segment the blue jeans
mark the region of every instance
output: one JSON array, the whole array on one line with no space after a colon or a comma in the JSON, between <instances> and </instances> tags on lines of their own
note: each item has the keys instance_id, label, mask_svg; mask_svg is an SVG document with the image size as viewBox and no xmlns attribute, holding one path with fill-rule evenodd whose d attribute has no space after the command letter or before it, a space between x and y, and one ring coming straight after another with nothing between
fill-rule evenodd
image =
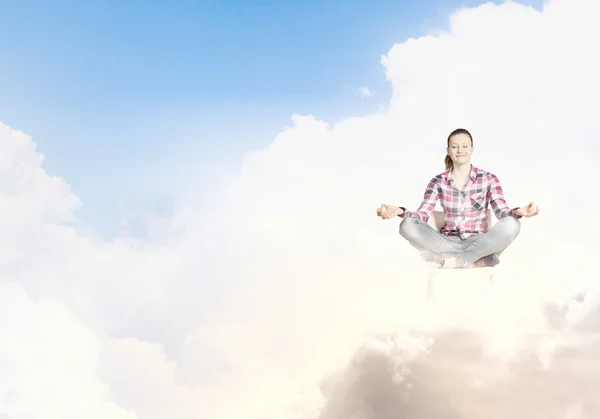
<instances>
[{"instance_id":1,"label":"blue jeans","mask_svg":"<svg viewBox=\"0 0 600 419\"><path fill-rule=\"evenodd\" d=\"M443 236L427 223L411 215L407 214L400 224L399 231L401 236L405 238L413 247L420 251L427 251L446 258L455 257L464 264L469 264L485 256L493 254L500 255L514 240L520 232L521 223L519 219L510 216L497 221L486 233L464 239L459 236Z\"/></svg>"}]
</instances>

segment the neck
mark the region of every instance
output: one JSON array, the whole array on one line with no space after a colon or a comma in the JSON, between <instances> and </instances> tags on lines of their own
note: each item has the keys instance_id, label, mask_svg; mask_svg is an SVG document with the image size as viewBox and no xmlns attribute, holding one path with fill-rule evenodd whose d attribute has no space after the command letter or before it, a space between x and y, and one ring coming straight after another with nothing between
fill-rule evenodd
<instances>
[{"instance_id":1,"label":"neck","mask_svg":"<svg viewBox=\"0 0 600 419\"><path fill-rule=\"evenodd\" d=\"M455 165L452 170L451 173L453 178L465 178L469 176L471 170L471 166L470 162L462 165Z\"/></svg>"}]
</instances>

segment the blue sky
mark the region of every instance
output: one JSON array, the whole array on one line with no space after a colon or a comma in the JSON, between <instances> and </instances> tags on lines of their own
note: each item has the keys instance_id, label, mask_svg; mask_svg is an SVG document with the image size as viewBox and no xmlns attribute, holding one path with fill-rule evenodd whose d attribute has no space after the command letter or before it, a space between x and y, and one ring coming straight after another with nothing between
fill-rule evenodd
<instances>
[{"instance_id":1,"label":"blue sky","mask_svg":"<svg viewBox=\"0 0 600 419\"><path fill-rule=\"evenodd\" d=\"M457 7L478 5L482 1L399 0L211 1L37 1L23 0L0 2L2 50L0 60L0 121L32 136L40 151L47 156L45 168L50 174L64 177L85 204L78 214L83 224L92 225L108 235L118 230L118 219L127 209L162 209L179 193L177 181L210 189L209 173L235 170L246 150L267 145L289 123L292 113L311 113L330 122L349 116L375 112L391 95L379 59L394 43L425 34L433 28L445 28L448 15ZM347 86L367 86L376 96L360 99ZM542 0L523 2L539 8Z\"/></svg>"}]
</instances>

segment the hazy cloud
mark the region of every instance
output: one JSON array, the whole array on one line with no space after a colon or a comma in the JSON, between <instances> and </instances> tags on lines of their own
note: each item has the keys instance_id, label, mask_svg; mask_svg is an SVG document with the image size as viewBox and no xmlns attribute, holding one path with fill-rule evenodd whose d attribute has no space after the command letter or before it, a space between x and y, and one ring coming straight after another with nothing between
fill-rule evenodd
<instances>
[{"instance_id":1,"label":"hazy cloud","mask_svg":"<svg viewBox=\"0 0 600 419\"><path fill-rule=\"evenodd\" d=\"M599 5L593 2L557 0L547 2L542 12L511 2L461 10L450 17L450 31L394 45L381 61L394 93L386 111L331 124L306 115L293 115L292 126L280 133L267 148L247 153L239 180L223 186L227 199L200 213L191 205L180 205L170 217L148 217L148 239L122 237L106 243L93 243L69 225L80 203L64 179L49 177L30 137L4 126L0 126L0 217L4 239L0 259L4 291L0 385L3 397L0 413L8 417L79 419L85 411L104 417L268 419L467 418L592 418L600 412L594 393L600 379L595 355L600 348L596 326L600 320L595 290L598 223L593 223L597 202L592 181L598 174L598 126L593 110L600 91L600 61L587 44L598 37ZM517 241L503 255L497 282L487 291L456 283L444 304L425 305L425 270L416 253L398 235L398 220L382 221L374 215L381 202L417 207L428 179L442 171L447 133L460 126L470 129L475 139L474 164L498 174L510 206L525 205L532 199L543 208L540 217L525 220ZM62 396L47 398L49 388Z\"/></svg>"}]
</instances>

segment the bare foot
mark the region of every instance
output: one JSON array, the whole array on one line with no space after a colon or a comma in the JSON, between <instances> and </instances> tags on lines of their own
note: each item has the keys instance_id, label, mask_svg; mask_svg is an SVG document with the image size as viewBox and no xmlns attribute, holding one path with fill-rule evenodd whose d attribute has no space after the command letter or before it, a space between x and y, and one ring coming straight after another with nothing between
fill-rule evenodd
<instances>
[{"instance_id":1,"label":"bare foot","mask_svg":"<svg viewBox=\"0 0 600 419\"><path fill-rule=\"evenodd\" d=\"M461 262L455 257L450 257L452 258L445 258L442 267L446 269L466 268L470 268L474 265L470 264L464 264Z\"/></svg>"},{"instance_id":2,"label":"bare foot","mask_svg":"<svg viewBox=\"0 0 600 419\"><path fill-rule=\"evenodd\" d=\"M419 254L425 261L436 267L442 267L444 262L444 258L429 251L423 251Z\"/></svg>"},{"instance_id":3,"label":"bare foot","mask_svg":"<svg viewBox=\"0 0 600 419\"><path fill-rule=\"evenodd\" d=\"M492 267L500 263L498 256L495 254L491 254L493 255L488 255L483 257L476 261L475 260L474 266L477 267Z\"/></svg>"}]
</instances>

